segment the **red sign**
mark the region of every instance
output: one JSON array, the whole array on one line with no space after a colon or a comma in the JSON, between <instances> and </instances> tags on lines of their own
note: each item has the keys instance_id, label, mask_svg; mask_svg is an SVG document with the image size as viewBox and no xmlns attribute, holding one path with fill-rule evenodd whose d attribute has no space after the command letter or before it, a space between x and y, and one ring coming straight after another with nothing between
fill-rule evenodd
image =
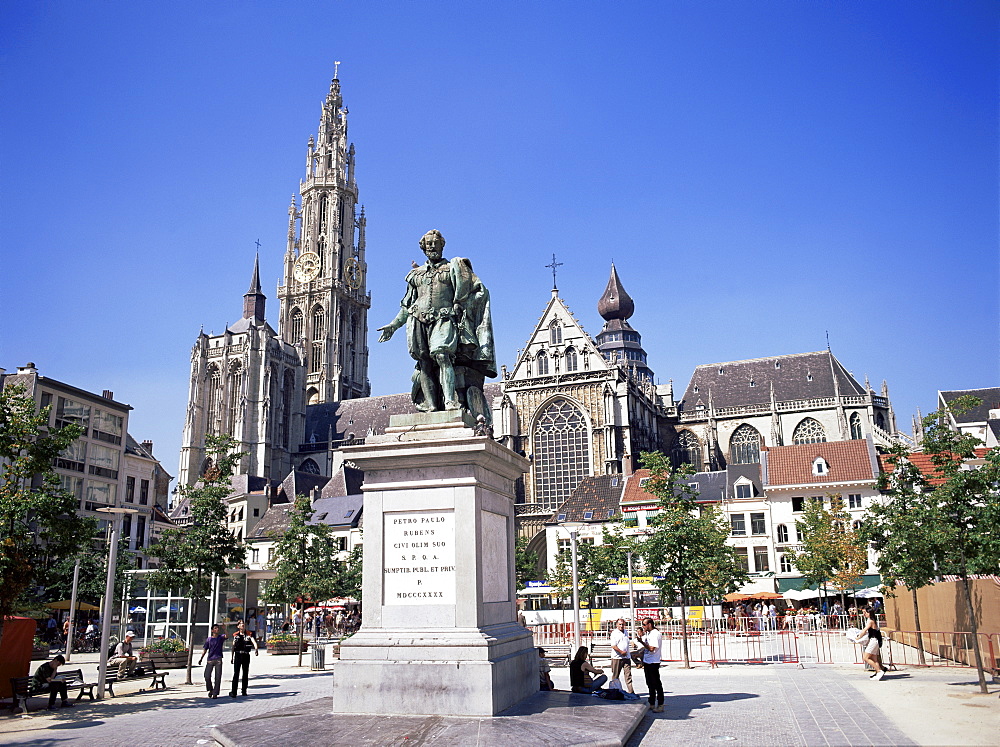
<instances>
[{"instance_id":1,"label":"red sign","mask_svg":"<svg viewBox=\"0 0 1000 747\"><path fill-rule=\"evenodd\" d=\"M650 618L656 620L660 619L660 609L636 609L636 615L638 619L646 618Z\"/></svg>"}]
</instances>

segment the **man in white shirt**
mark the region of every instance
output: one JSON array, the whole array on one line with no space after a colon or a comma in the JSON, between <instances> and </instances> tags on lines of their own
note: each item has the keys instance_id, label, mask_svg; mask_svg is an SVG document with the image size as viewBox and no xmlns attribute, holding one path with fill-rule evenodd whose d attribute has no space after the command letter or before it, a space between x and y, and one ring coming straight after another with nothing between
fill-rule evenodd
<instances>
[{"instance_id":1,"label":"man in white shirt","mask_svg":"<svg viewBox=\"0 0 1000 747\"><path fill-rule=\"evenodd\" d=\"M648 689L648 701L652 712L657 713L663 712L664 693L660 677L660 672L662 637L651 618L647 618L642 621L644 633L637 641L644 647L643 660L643 669Z\"/></svg>"},{"instance_id":2,"label":"man in white shirt","mask_svg":"<svg viewBox=\"0 0 1000 747\"><path fill-rule=\"evenodd\" d=\"M610 641L612 649L611 662L612 679L621 682L620 674L624 672L624 683L626 691L633 694L631 667L629 634L626 630L626 620L618 619L612 632Z\"/></svg>"}]
</instances>

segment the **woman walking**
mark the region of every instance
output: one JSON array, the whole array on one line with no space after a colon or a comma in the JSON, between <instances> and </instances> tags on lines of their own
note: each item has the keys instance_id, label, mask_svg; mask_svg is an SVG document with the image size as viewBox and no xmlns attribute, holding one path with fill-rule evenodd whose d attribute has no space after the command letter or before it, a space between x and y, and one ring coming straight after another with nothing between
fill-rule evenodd
<instances>
[{"instance_id":1,"label":"woman walking","mask_svg":"<svg viewBox=\"0 0 1000 747\"><path fill-rule=\"evenodd\" d=\"M867 635L869 639L863 654L863 660L869 663L875 670L869 679L881 680L887 671L883 666L880 653L882 642L882 634L879 628L876 613L872 611L867 611L868 621L858 638Z\"/></svg>"}]
</instances>

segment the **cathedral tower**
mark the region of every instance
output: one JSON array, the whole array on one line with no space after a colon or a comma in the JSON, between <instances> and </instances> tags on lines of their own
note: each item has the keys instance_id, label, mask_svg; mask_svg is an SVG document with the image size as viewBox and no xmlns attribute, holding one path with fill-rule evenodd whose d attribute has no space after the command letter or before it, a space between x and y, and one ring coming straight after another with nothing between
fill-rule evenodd
<instances>
[{"instance_id":1,"label":"cathedral tower","mask_svg":"<svg viewBox=\"0 0 1000 747\"><path fill-rule=\"evenodd\" d=\"M606 322L596 339L598 349L608 362L623 364L634 372L635 376L648 382L653 382L653 372L649 369L645 352L642 347L640 334L629 324L628 320L634 312L634 302L622 285L613 262L608 284L597 305L598 312Z\"/></svg>"},{"instance_id":2,"label":"cathedral tower","mask_svg":"<svg viewBox=\"0 0 1000 747\"><path fill-rule=\"evenodd\" d=\"M363 206L358 210L358 193L355 178L355 151L347 136L347 109L343 104L339 80L335 75L322 108L317 138L308 140L305 178L300 184L301 203L297 206L294 196L290 208L283 283L277 290L280 304L279 334L286 343L304 348L307 363L305 390L306 404L317 404L368 396L371 390L367 375L367 315L371 296L366 290L365 219Z\"/></svg>"}]
</instances>

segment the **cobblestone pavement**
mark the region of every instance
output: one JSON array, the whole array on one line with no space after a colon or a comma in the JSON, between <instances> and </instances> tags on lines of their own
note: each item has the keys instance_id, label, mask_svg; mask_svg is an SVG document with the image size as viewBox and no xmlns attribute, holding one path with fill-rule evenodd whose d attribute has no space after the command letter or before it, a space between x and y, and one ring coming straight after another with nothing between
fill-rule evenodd
<instances>
[{"instance_id":1,"label":"cobblestone pavement","mask_svg":"<svg viewBox=\"0 0 1000 747\"><path fill-rule=\"evenodd\" d=\"M629 747L684 744L699 745L723 744L786 747L826 747L836 745L914 745L912 741L853 685L849 677L865 679L860 667L848 673L829 666L800 669L793 665L742 665L707 669L684 670L673 668L662 671L666 696L663 714L648 713L628 743ZM891 687L891 678L887 677L878 686Z\"/></svg>"},{"instance_id":2,"label":"cobblestone pavement","mask_svg":"<svg viewBox=\"0 0 1000 747\"><path fill-rule=\"evenodd\" d=\"M86 698L77 702L74 708L46 712L44 700L32 699L30 716L25 718L0 715L0 744L30 745L37 747L60 745L115 747L121 746L178 747L216 744L210 735L211 727L327 696L331 691L331 672L310 672L307 666L301 669L294 667L296 657L263 655L251 659L251 675L247 697L229 698L228 693L232 670L227 660L223 670L222 693L218 699L208 699L201 681L203 668L195 668L193 686L184 685L185 670L169 670L167 691L137 692L146 684L136 680L116 687L117 697L91 703ZM96 681L96 665L87 659L75 660L66 668L82 667L89 681Z\"/></svg>"}]
</instances>

